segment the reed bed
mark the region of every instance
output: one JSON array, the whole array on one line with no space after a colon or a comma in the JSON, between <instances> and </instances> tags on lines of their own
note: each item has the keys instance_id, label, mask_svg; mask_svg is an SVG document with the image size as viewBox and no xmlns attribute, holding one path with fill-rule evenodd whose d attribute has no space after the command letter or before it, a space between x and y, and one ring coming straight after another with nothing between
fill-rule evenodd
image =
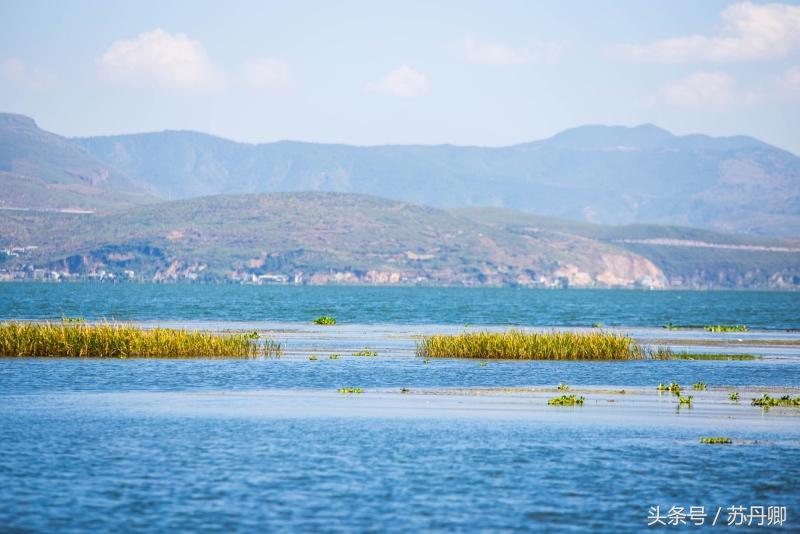
<instances>
[{"instance_id":1,"label":"reed bed","mask_svg":"<svg viewBox=\"0 0 800 534\"><path fill-rule=\"evenodd\" d=\"M144 329L129 325L108 323L100 324L90 324L65 322L59 323L10 323L0 323L0 357L65 357L88 358L253 358L261 356L280 356L283 352L280 344L268 339L259 344L259 337L257 333L219 335L214 333L162 328Z\"/></svg>"},{"instance_id":2,"label":"reed bed","mask_svg":"<svg viewBox=\"0 0 800 534\"><path fill-rule=\"evenodd\" d=\"M434 335L426 337L417 343L417 355L421 357L442 358L513 359L522 360L624 360L641 359L647 357L647 353L629 337L606 332L577 333L552 331L535 333L516 330L501 333L489 332L465 333L454 335Z\"/></svg>"}]
</instances>

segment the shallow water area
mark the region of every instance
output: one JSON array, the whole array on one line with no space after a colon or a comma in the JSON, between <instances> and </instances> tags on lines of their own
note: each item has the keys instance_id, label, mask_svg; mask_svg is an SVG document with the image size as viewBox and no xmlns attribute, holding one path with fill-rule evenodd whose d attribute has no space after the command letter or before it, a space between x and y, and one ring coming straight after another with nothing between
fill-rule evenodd
<instances>
[{"instance_id":1,"label":"shallow water area","mask_svg":"<svg viewBox=\"0 0 800 534\"><path fill-rule=\"evenodd\" d=\"M121 287L69 284L0 284L0 315L5 319L59 320L63 316L81 316L92 322L112 317L148 328L159 326L227 332L256 332L285 345L285 356L271 359L0 359L0 439L7 453L0 456L0 531L224 531L362 532L475 531L639 532L647 529L649 507L706 506L710 521L718 507L743 506L787 506L787 531L798 531L800 504L800 408L759 408L749 403L763 394L800 396L800 333L794 331L797 296L765 293L613 292L360 288ZM701 353L754 354L754 360L584 361L531 361L425 360L415 355L416 342L424 335L510 328L591 330L595 320L646 345ZM749 323L753 331L728 333L663 329L679 308L689 324ZM658 383L679 382L693 401L681 407L675 395L655 391ZM583 406L548 406L547 401L566 393L586 397ZM312 318L331 313L340 321L334 326L313 325ZM701 437L730 437L731 445L701 445ZM364 393L339 393L339 388L362 388ZM695 382L708 383L706 392L691 389ZM355 356L366 347L377 356ZM738 391L738 403L727 396Z\"/></svg>"}]
</instances>

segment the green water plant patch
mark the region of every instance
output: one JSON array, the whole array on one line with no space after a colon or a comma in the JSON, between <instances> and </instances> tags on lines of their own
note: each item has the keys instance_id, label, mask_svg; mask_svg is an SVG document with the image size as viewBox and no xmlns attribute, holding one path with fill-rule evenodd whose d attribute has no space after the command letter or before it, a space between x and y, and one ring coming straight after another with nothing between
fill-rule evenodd
<instances>
[{"instance_id":1,"label":"green water plant patch","mask_svg":"<svg viewBox=\"0 0 800 534\"><path fill-rule=\"evenodd\" d=\"M585 398L581 396L579 397L573 394L569 395L562 395L558 397L552 398L548 400L548 405L557 406L581 406L584 404Z\"/></svg>"},{"instance_id":2,"label":"green water plant patch","mask_svg":"<svg viewBox=\"0 0 800 534\"><path fill-rule=\"evenodd\" d=\"M731 444L732 442L731 438L725 437L703 437L699 439L701 444Z\"/></svg>"},{"instance_id":3,"label":"green water plant patch","mask_svg":"<svg viewBox=\"0 0 800 534\"><path fill-rule=\"evenodd\" d=\"M213 332L163 328L146 329L124 324L108 323L97 324L75 323L29 323L9 322L0 324L0 357L69 357L102 358L250 358L262 356L280 356L284 353L280 344L268 339L261 341L257 332L249 333L218 334Z\"/></svg>"}]
</instances>

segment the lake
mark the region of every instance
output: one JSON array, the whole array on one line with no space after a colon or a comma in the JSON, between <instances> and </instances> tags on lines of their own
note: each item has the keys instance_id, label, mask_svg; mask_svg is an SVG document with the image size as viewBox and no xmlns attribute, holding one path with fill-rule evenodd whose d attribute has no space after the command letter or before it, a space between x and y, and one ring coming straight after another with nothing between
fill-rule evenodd
<instances>
[{"instance_id":1,"label":"lake","mask_svg":"<svg viewBox=\"0 0 800 534\"><path fill-rule=\"evenodd\" d=\"M800 409L750 406L752 397L800 394L800 297L797 293L424 288L57 284L0 284L0 320L114 319L142 324L219 330L255 330L284 344L287 355L276 360L128 360L0 359L0 531L165 531L169 530L347 532L479 531L487 532L560 531L636 532L647 530L656 506L664 517L671 507L703 506L706 528L725 528L735 506L784 509L787 520L769 530L800 530ZM510 327L586 329L597 322L645 343L701 352L752 353L754 360L596 362L423 360L413 353L420 335ZM751 332L720 333L660 328L665 325L747 324ZM560 382L587 399L582 407L548 407ZM680 382L695 397L691 407L680 407L673 396L655 391L658 382ZM700 445L701 436L732 437L732 445ZM329 328L310 323L319 314L334 315L340 323ZM365 346L379 353L374 358L352 356ZM340 387L363 387L363 394L338 394ZM691 391L691 383L707 382L707 391ZM739 403L728 399L734 390L742 395Z\"/></svg>"}]
</instances>

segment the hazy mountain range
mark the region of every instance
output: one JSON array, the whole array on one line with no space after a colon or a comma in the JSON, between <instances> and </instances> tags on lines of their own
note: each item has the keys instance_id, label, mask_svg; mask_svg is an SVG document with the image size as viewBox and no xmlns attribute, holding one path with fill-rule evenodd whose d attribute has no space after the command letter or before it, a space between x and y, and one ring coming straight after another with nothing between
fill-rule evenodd
<instances>
[{"instance_id":1,"label":"hazy mountain range","mask_svg":"<svg viewBox=\"0 0 800 534\"><path fill-rule=\"evenodd\" d=\"M71 139L40 130L30 117L0 113L0 278L83 278L318 283L509 284L551 287L800 287L800 243L793 239L800 234L800 157L748 137L718 138L697 135L677 137L650 124L633 128L590 126L569 130L548 139L510 147L398 146L361 147L290 142L249 145L189 131Z\"/></svg>"},{"instance_id":2,"label":"hazy mountain range","mask_svg":"<svg viewBox=\"0 0 800 534\"><path fill-rule=\"evenodd\" d=\"M209 195L291 191L330 191L368 194L436 207L493 206L605 224L651 223L684 225L749 234L800 237L800 157L749 137L675 136L653 125L626 127L586 126L568 130L544 140L501 148L441 146L358 146L289 142L258 144L239 143L196 132L178 131L70 139L43 132L27 117L0 114L0 171L36 177L50 183L97 186L104 191L177 199Z\"/></svg>"},{"instance_id":3,"label":"hazy mountain range","mask_svg":"<svg viewBox=\"0 0 800 534\"><path fill-rule=\"evenodd\" d=\"M676 224L765 235L800 236L800 158L750 137L716 138L698 135L678 137L649 124L633 128L594 126L575 128L544 140L501 148L441 146L385 146L363 147L290 142L250 145L192 132L171 132L77 139L95 158L145 182L154 195L175 199L217 194L285 191L330 191L362 193L438 207L494 206L606 224L651 223Z\"/></svg>"}]
</instances>

